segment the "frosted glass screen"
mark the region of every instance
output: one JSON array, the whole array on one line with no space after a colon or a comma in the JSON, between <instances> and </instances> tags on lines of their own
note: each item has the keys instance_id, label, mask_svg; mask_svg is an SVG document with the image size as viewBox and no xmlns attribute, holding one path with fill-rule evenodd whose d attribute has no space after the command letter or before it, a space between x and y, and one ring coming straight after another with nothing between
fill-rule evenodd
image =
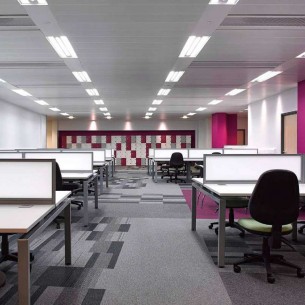
<instances>
[{"instance_id":1,"label":"frosted glass screen","mask_svg":"<svg viewBox=\"0 0 305 305\"><path fill-rule=\"evenodd\" d=\"M258 150L256 149L224 149L224 154L258 154Z\"/></svg>"},{"instance_id":2,"label":"frosted glass screen","mask_svg":"<svg viewBox=\"0 0 305 305\"><path fill-rule=\"evenodd\" d=\"M191 159L193 158L200 159L198 158L202 159L204 155L208 154L212 154L214 152L218 152L222 154L223 152L223 150L221 149L190 149L189 152L189 158Z\"/></svg>"},{"instance_id":3,"label":"frosted glass screen","mask_svg":"<svg viewBox=\"0 0 305 305\"><path fill-rule=\"evenodd\" d=\"M4 152L0 152L0 159L22 159L22 153L15 153L17 152L13 153L15 152L8 153Z\"/></svg>"},{"instance_id":4,"label":"frosted glass screen","mask_svg":"<svg viewBox=\"0 0 305 305\"><path fill-rule=\"evenodd\" d=\"M149 151L149 156L154 156L154 149L150 148Z\"/></svg>"},{"instance_id":5,"label":"frosted glass screen","mask_svg":"<svg viewBox=\"0 0 305 305\"><path fill-rule=\"evenodd\" d=\"M112 157L112 150L111 149L107 149L105 150L106 154L106 158L109 159Z\"/></svg>"},{"instance_id":6,"label":"frosted glass screen","mask_svg":"<svg viewBox=\"0 0 305 305\"><path fill-rule=\"evenodd\" d=\"M286 169L294 172L301 182L302 163L301 156L297 155L294 156L290 155L278 155L270 156L264 155L250 156L244 155L240 156L232 155L233 156L226 155L220 156L210 155L206 155L205 160L205 180L210 182L215 181L256 181L263 172L274 169Z\"/></svg>"},{"instance_id":7,"label":"frosted glass screen","mask_svg":"<svg viewBox=\"0 0 305 305\"><path fill-rule=\"evenodd\" d=\"M105 160L105 151L103 150L89 150L84 149L80 150L68 149L69 150L64 150L61 152L70 153L82 153L86 152L91 153L92 151L93 155L93 162L104 162Z\"/></svg>"},{"instance_id":8,"label":"frosted glass screen","mask_svg":"<svg viewBox=\"0 0 305 305\"><path fill-rule=\"evenodd\" d=\"M72 153L73 152L59 153L34 153L30 152L32 153L25 153L25 158L28 159L55 159L57 163L58 163L61 170L62 171L92 171L93 169L93 153L91 152L82 152L76 153L78 152Z\"/></svg>"},{"instance_id":9,"label":"frosted glass screen","mask_svg":"<svg viewBox=\"0 0 305 305\"><path fill-rule=\"evenodd\" d=\"M51 199L52 197L52 162L48 161L42 162L18 162L10 161L8 162L0 161L0 199L21 198L29 198L38 199L36 198Z\"/></svg>"},{"instance_id":10,"label":"frosted glass screen","mask_svg":"<svg viewBox=\"0 0 305 305\"><path fill-rule=\"evenodd\" d=\"M183 157L184 158L188 158L188 150L186 149L155 149L154 152L154 157L155 159L162 158L166 158L170 159L171 155L175 152L179 152L182 153Z\"/></svg>"}]
</instances>

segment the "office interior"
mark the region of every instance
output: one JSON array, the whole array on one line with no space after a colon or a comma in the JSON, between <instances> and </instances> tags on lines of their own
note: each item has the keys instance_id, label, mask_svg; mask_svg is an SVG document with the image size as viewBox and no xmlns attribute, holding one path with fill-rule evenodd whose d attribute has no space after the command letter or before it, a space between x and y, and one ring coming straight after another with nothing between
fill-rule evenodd
<instances>
[{"instance_id":1,"label":"office interior","mask_svg":"<svg viewBox=\"0 0 305 305\"><path fill-rule=\"evenodd\" d=\"M5 166L1 160L1 153L20 151L22 155L17 163L6 158L9 167L23 162L28 175L22 174L25 184L31 175L24 157L25 151L101 151L112 150L110 158L90 171L91 179L70 176L81 190L77 193L64 193L58 202L51 195L54 210L45 212L44 219L35 220L35 226L41 226L41 232L31 239L29 254L21 263L26 269L18 268L18 261L6 260L0 263L0 305L51 305L188 304L304 304L304 279L297 276L294 270L273 264L275 283L268 283L264 264L244 264L238 274L232 265L243 257L245 252L261 252L262 237L247 231L241 238L239 229L219 227L220 234L209 228L211 222L220 220L221 197L205 188L203 175L209 172L203 161L218 148L222 151L212 160L229 160L222 149L237 149L232 159L237 168L245 160L238 149L256 149L254 159L244 163L253 170L250 165L267 156L283 158L276 169L269 164L268 169L290 170L296 173L302 197L304 179L305 125L305 2L300 0L285 1L281 0L118 0L114 1L92 0L0 0L0 168ZM305 270L305 239L304 234L294 231L286 237L294 249L284 245L275 251ZM170 156L156 158L155 153L165 154L168 149L175 151L201 150L199 158L185 160L185 168L177 173L181 181L175 181L175 169L166 176ZM259 177L240 178L241 172L247 177L247 169L230 170L229 179L210 179L223 184L242 182L255 184ZM9 222L0 223L1 242L8 231L10 251L19 252L20 233L6 229ZM0 191L0 219L6 219L6 199L17 195L7 191L13 187L0 173L0 180L9 187ZM252 193L247 193L245 206L234 208L235 219L251 217L247 206ZM69 227L68 220L71 216L71 261L65 248L69 248ZM51 174L55 176L55 162L46 162ZM192 224L192 206L197 216L196 232ZM79 207L71 202L71 215L67 212L71 199L84 203ZM305 220L301 198L298 221ZM54 182L48 177L45 187L54 191ZM215 176L222 173L224 166L214 166ZM228 204L221 217L230 218ZM57 221L55 210L67 217ZM68 182L68 172L62 172L62 178ZM28 197L16 200L24 205ZM14 212L8 215L17 223ZM43 182L33 179L32 184ZM224 239L225 249L220 248ZM35 201L26 204L35 206ZM48 215L53 219L48 224ZM84 186L88 182L89 192Z\"/></svg>"}]
</instances>

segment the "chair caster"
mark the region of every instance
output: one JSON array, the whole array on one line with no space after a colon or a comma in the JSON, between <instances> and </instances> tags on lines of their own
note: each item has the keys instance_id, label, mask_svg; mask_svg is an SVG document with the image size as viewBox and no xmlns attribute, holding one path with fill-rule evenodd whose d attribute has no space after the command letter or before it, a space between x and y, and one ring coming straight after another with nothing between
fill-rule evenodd
<instances>
[{"instance_id":1,"label":"chair caster","mask_svg":"<svg viewBox=\"0 0 305 305\"><path fill-rule=\"evenodd\" d=\"M81 206L78 206L78 210L81 210Z\"/></svg>"},{"instance_id":2,"label":"chair caster","mask_svg":"<svg viewBox=\"0 0 305 305\"><path fill-rule=\"evenodd\" d=\"M301 234L303 234L303 229L299 229L298 232Z\"/></svg>"},{"instance_id":3,"label":"chair caster","mask_svg":"<svg viewBox=\"0 0 305 305\"><path fill-rule=\"evenodd\" d=\"M218 237L218 228L215 229L215 233Z\"/></svg>"},{"instance_id":4,"label":"chair caster","mask_svg":"<svg viewBox=\"0 0 305 305\"><path fill-rule=\"evenodd\" d=\"M35 258L33 254L31 252L30 255L30 262L34 261L34 257Z\"/></svg>"},{"instance_id":5,"label":"chair caster","mask_svg":"<svg viewBox=\"0 0 305 305\"><path fill-rule=\"evenodd\" d=\"M300 278L304 278L305 274L302 270L303 269L297 269L297 277Z\"/></svg>"},{"instance_id":6,"label":"chair caster","mask_svg":"<svg viewBox=\"0 0 305 305\"><path fill-rule=\"evenodd\" d=\"M272 283L271 284L275 283L275 279L273 275L271 274L267 274L267 279L268 283Z\"/></svg>"},{"instance_id":7,"label":"chair caster","mask_svg":"<svg viewBox=\"0 0 305 305\"><path fill-rule=\"evenodd\" d=\"M211 224L207 227L210 229L213 229L213 224Z\"/></svg>"},{"instance_id":8,"label":"chair caster","mask_svg":"<svg viewBox=\"0 0 305 305\"><path fill-rule=\"evenodd\" d=\"M237 265L233 265L233 271L236 273L240 273L241 271L241 267Z\"/></svg>"}]
</instances>

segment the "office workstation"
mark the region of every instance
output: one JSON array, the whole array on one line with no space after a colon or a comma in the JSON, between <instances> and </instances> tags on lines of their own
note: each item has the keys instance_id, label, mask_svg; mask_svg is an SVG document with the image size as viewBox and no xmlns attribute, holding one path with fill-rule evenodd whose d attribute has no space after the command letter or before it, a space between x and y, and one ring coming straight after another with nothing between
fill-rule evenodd
<instances>
[{"instance_id":1,"label":"office workstation","mask_svg":"<svg viewBox=\"0 0 305 305\"><path fill-rule=\"evenodd\" d=\"M304 296L305 242L305 161L305 5L304 1L207 0L151 1L133 0L104 1L88 0L1 0L0 49L0 305L108 305L163 304L188 305L303 304Z\"/></svg>"}]
</instances>

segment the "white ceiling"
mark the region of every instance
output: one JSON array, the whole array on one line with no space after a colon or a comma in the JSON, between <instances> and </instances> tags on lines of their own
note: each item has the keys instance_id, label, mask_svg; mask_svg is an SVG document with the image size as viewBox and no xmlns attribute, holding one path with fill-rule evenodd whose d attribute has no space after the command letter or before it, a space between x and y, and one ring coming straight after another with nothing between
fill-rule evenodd
<instances>
[{"instance_id":1,"label":"white ceiling","mask_svg":"<svg viewBox=\"0 0 305 305\"><path fill-rule=\"evenodd\" d=\"M305 59L295 59L295 56L305 51L305 0L267 0L240 0L236 6L209 6L207 0L48 0L48 6L20 6L17 0L0 0L0 78L5 80L11 85L22 88L37 98L45 101L76 117L88 117L94 113L103 116L84 89L93 86L97 89L114 119L141 119L151 105L161 87L167 86L173 89L153 115L154 119L179 118L201 106L207 106L207 110L192 117L193 121L205 115L218 111L236 112L245 109L248 104L296 86L297 82L305 79ZM209 35L213 36L197 57L192 60L177 58L190 34ZM78 55L78 59L60 59L44 36L66 34ZM48 115L57 115L45 106L41 106L26 98L19 96L0 85L0 99L17 104L34 111ZM264 18L258 27L251 24L223 25L237 17L245 23L266 15L283 19L273 27ZM284 70L282 74L263 83L253 85L250 81L265 72L276 68ZM93 84L79 84L71 72L72 67L80 67L89 74ZM186 71L178 83L165 84L166 75L173 69L180 69ZM224 97L229 90L242 87L249 89L234 97ZM300 18L299 26L288 25L289 19L283 17ZM207 105L212 99L224 99L224 102L216 106ZM20 18L26 22L26 27L16 23Z\"/></svg>"}]
</instances>

